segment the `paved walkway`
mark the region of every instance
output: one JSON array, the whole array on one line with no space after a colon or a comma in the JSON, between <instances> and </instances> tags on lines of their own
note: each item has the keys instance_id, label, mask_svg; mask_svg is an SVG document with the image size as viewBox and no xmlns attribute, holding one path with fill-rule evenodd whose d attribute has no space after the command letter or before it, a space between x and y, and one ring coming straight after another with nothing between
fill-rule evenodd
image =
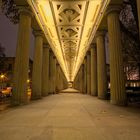
<instances>
[{"instance_id":1,"label":"paved walkway","mask_svg":"<svg viewBox=\"0 0 140 140\"><path fill-rule=\"evenodd\" d=\"M127 108L115 106L106 101L99 100L95 97L93 97L76 93L64 93L60 94L49 96L41 100L35 101L28 105L20 107L14 108L9 109L0 113L0 140L140 140L140 110L131 108Z\"/></svg>"}]
</instances>

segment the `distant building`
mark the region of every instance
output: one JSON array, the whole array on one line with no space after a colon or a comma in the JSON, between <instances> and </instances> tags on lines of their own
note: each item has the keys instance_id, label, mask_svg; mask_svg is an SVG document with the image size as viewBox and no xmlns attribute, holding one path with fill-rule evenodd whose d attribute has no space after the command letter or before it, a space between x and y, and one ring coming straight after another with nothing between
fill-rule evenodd
<instances>
[{"instance_id":1,"label":"distant building","mask_svg":"<svg viewBox=\"0 0 140 140\"><path fill-rule=\"evenodd\" d=\"M134 66L130 63L124 66L124 71L126 83L127 88L128 87L140 87L140 67L138 66ZM108 64L106 64L107 72L108 86L109 88L110 86L110 65Z\"/></svg>"},{"instance_id":2,"label":"distant building","mask_svg":"<svg viewBox=\"0 0 140 140\"><path fill-rule=\"evenodd\" d=\"M13 79L13 74L15 61L15 57L4 57L0 64L0 74L4 74L6 78L5 79L5 83L4 81L6 87L7 84L9 86L10 85L11 87ZM29 63L29 80L31 78L32 70L33 62L30 58ZM3 81L0 81L1 84Z\"/></svg>"}]
</instances>

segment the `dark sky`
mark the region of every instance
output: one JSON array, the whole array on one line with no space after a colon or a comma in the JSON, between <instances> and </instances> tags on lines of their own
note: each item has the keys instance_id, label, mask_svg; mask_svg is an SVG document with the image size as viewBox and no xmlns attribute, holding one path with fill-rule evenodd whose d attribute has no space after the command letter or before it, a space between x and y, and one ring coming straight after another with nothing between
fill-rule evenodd
<instances>
[{"instance_id":1,"label":"dark sky","mask_svg":"<svg viewBox=\"0 0 140 140\"><path fill-rule=\"evenodd\" d=\"M9 21L9 20L6 16L1 13L0 14L0 42L5 49L5 52L6 56L10 57L14 57L16 52L17 37L18 29L18 25L15 25ZM31 38L30 57L33 58L33 50L34 46L33 48L34 44L33 46L34 42L33 44L34 40L34 36L33 38L32 34L31 32Z\"/></svg>"}]
</instances>

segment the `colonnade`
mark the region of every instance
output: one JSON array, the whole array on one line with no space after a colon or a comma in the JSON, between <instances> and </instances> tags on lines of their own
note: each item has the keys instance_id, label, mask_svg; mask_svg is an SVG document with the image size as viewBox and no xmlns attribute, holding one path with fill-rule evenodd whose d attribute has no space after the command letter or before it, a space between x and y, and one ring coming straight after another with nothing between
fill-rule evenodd
<instances>
[{"instance_id":1,"label":"colonnade","mask_svg":"<svg viewBox=\"0 0 140 140\"><path fill-rule=\"evenodd\" d=\"M110 100L112 104L122 105L126 105L127 99L125 89L125 85L123 67L122 45L121 38L121 33L119 19L119 14L121 9L121 5L109 5L109 6L106 12L108 28L106 30L99 27L98 31L97 31L93 42L87 54L74 82L74 87L80 90L82 93L91 95L96 96L100 99L107 99L107 91L108 83L110 82ZM56 58L46 42L44 45L44 33L40 30L34 30L35 42L35 46L33 66L32 81L32 92L31 99L39 99L49 94L53 94L67 87L67 83L66 79ZM31 26L33 14L28 7L24 7L19 9L20 15L19 26L16 55L15 63L13 89L12 104L15 105L25 104L28 103L27 88L27 84L29 64L30 35L31 30ZM110 81L107 80L106 64L105 41L105 35L108 30L109 43L108 48L109 46L110 70ZM138 17L140 22L140 7L139 0L137 0Z\"/></svg>"},{"instance_id":2,"label":"colonnade","mask_svg":"<svg viewBox=\"0 0 140 140\"><path fill-rule=\"evenodd\" d=\"M99 99L106 99L108 91L107 92L108 83L110 82L110 100L112 104L122 105L126 105L127 101L125 89L125 85L123 67L123 63L122 48L120 28L119 17L119 13L121 9L121 7L117 5L113 5L108 7L107 13L108 32L109 42L110 62L110 80L111 81L107 81L107 70L106 63L105 42L105 34L107 30L102 30L99 28L94 39L95 40L93 44L92 43L90 49L88 52L85 58L85 63L83 63L84 67L84 71L83 73L85 86L84 87L86 91L87 92L83 92L94 96L98 96ZM77 76L79 77L79 73Z\"/></svg>"},{"instance_id":3,"label":"colonnade","mask_svg":"<svg viewBox=\"0 0 140 140\"><path fill-rule=\"evenodd\" d=\"M43 32L39 29L34 29L33 32L35 39L33 40L35 40L33 64L32 80L32 91L31 98L32 100L39 99L50 94L54 94L59 92L63 89L67 88L67 81L61 68L57 61L57 60L52 51L47 43L44 43L44 36ZM29 59L30 39L31 27L32 17L33 15L29 8L24 7L20 9L19 29L18 33L17 46L15 64L14 74L13 89L12 104L15 105L27 104L29 101L27 93L27 83L29 67Z\"/></svg>"}]
</instances>

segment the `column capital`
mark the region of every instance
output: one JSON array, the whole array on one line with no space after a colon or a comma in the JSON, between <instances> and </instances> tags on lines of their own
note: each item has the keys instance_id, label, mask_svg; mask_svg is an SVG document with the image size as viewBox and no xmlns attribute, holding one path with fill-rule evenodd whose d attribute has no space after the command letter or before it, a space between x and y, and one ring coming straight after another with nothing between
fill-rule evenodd
<instances>
[{"instance_id":1,"label":"column capital","mask_svg":"<svg viewBox=\"0 0 140 140\"><path fill-rule=\"evenodd\" d=\"M108 15L112 13L116 13L119 14L122 9L122 5L117 4L119 5L115 4L111 4L113 5L109 5L106 12L106 15Z\"/></svg>"},{"instance_id":2,"label":"column capital","mask_svg":"<svg viewBox=\"0 0 140 140\"><path fill-rule=\"evenodd\" d=\"M91 49L95 49L97 45L96 43L93 43L89 46L91 46Z\"/></svg>"},{"instance_id":3,"label":"column capital","mask_svg":"<svg viewBox=\"0 0 140 140\"><path fill-rule=\"evenodd\" d=\"M99 30L97 31L95 37L96 35L96 39L98 36L105 36L106 32L106 30Z\"/></svg>"},{"instance_id":4,"label":"column capital","mask_svg":"<svg viewBox=\"0 0 140 140\"><path fill-rule=\"evenodd\" d=\"M19 14L21 14L29 16L32 18L34 15L31 9L29 8L31 7L25 6L18 6L18 10Z\"/></svg>"},{"instance_id":5,"label":"column capital","mask_svg":"<svg viewBox=\"0 0 140 140\"><path fill-rule=\"evenodd\" d=\"M44 35L42 31L40 30L33 30L33 33L35 37L39 36L43 36Z\"/></svg>"},{"instance_id":6,"label":"column capital","mask_svg":"<svg viewBox=\"0 0 140 140\"><path fill-rule=\"evenodd\" d=\"M59 66L60 66L59 62L57 60L56 65Z\"/></svg>"},{"instance_id":7,"label":"column capital","mask_svg":"<svg viewBox=\"0 0 140 140\"><path fill-rule=\"evenodd\" d=\"M96 38L94 38L91 43L92 44L96 44Z\"/></svg>"},{"instance_id":8,"label":"column capital","mask_svg":"<svg viewBox=\"0 0 140 140\"><path fill-rule=\"evenodd\" d=\"M48 48L49 49L50 48L48 43L43 43L44 48Z\"/></svg>"},{"instance_id":9,"label":"column capital","mask_svg":"<svg viewBox=\"0 0 140 140\"><path fill-rule=\"evenodd\" d=\"M90 55L90 50L88 50L87 53L87 55Z\"/></svg>"}]
</instances>

